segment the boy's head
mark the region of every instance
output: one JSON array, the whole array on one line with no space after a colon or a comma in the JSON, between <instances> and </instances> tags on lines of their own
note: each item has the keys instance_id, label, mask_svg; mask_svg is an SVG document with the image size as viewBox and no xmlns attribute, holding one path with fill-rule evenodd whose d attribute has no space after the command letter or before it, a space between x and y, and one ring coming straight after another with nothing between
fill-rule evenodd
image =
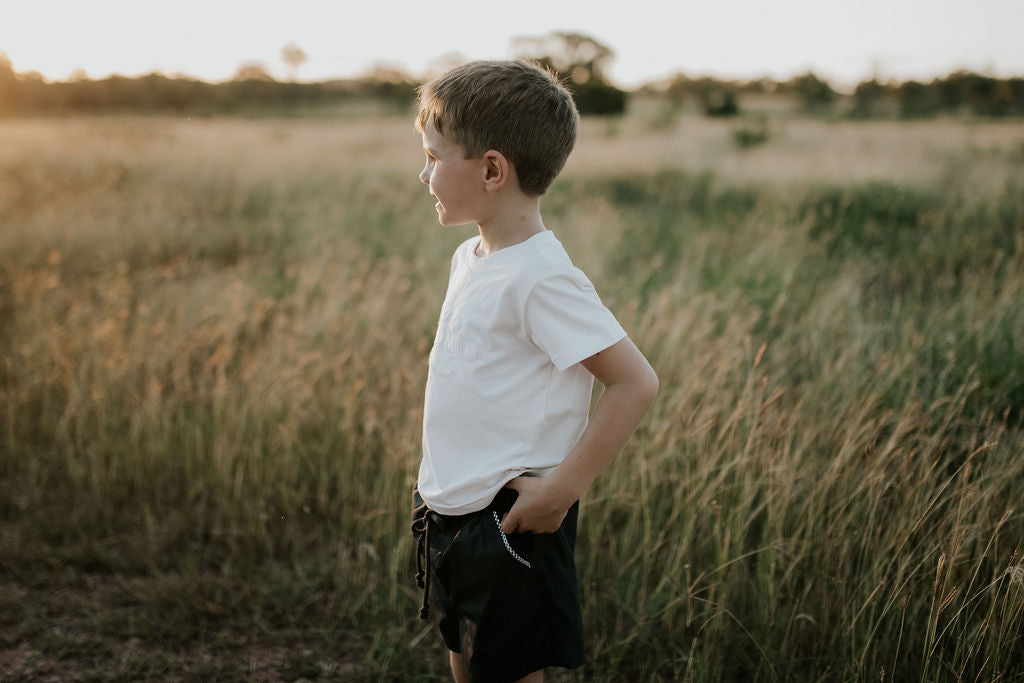
<instances>
[{"instance_id":1,"label":"boy's head","mask_svg":"<svg viewBox=\"0 0 1024 683\"><path fill-rule=\"evenodd\" d=\"M429 122L442 136L462 146L467 159L477 157L492 149L504 155L514 167L521 191L529 195L542 195L560 171L574 145L579 125L579 117L571 95L552 74L530 63L518 61L476 61L454 68L433 81L420 87L416 125L421 132Z\"/></svg>"}]
</instances>

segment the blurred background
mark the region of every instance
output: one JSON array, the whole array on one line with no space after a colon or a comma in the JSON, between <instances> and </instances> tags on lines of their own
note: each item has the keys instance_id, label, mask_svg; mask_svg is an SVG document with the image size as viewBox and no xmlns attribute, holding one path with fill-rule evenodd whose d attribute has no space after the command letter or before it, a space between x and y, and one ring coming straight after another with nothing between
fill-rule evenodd
<instances>
[{"instance_id":1,"label":"blurred background","mask_svg":"<svg viewBox=\"0 0 1024 683\"><path fill-rule=\"evenodd\" d=\"M779 8L748 0L709 4L679 3L671 7L649 0L632 3L627 14L596 10L581 2L548 3L526 0L496 20L474 3L460 0L430 12L410 2L381 1L354 10L348 3L294 2L286 8L266 3L207 3L189 0L163 5L111 0L90 4L45 0L12 4L0 29L0 44L7 57L0 65L0 99L5 113L154 111L216 114L269 106L326 105L369 93L398 99L410 96L405 85L419 83L462 61L530 56L553 64L574 82L584 110L622 114L626 101L616 90L692 95L707 109L729 114L740 95L775 93L797 97L805 106L863 117L895 113L907 117L966 112L996 116L1022 113L1020 76L1024 68L1019 32L1024 10L1013 0L867 2L856 7L800 0Z\"/></svg>"},{"instance_id":2,"label":"blurred background","mask_svg":"<svg viewBox=\"0 0 1024 683\"><path fill-rule=\"evenodd\" d=\"M543 216L660 374L661 394L636 436L583 500L578 554L590 664L550 680L625 681L1019 680L1024 677L1024 302L1024 5L1014 2L715 3L634 2L610 12L582 2L521 2L498 10L475 3L217 3L59 2L7 3L0 24L0 680L447 681L446 654L431 625L420 622L408 502L417 469L426 365L453 250L475 227L442 228L418 176L424 156L412 122L416 86L467 59L528 57L557 71L573 91L584 120L576 150L542 203Z\"/></svg>"}]
</instances>

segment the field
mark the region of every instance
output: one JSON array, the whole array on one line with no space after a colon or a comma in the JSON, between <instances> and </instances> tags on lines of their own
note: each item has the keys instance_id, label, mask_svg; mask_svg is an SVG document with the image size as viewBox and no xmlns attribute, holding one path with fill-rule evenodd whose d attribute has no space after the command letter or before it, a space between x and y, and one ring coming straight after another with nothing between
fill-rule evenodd
<instances>
[{"instance_id":1,"label":"field","mask_svg":"<svg viewBox=\"0 0 1024 683\"><path fill-rule=\"evenodd\" d=\"M665 116L641 107L622 120L589 120L566 171L542 202L544 216L660 375L662 392L635 437L582 501L579 559L590 663L578 674L554 674L555 681L1023 681L1024 666L1024 123L957 120L855 123L770 116L766 141L743 148L739 129L761 124ZM444 652L430 626L420 622L407 508L416 470L426 363L453 248L475 228L441 228L418 174L423 154L409 118L382 116L327 120L106 118L0 120L0 678L7 680L447 680Z\"/></svg>"}]
</instances>

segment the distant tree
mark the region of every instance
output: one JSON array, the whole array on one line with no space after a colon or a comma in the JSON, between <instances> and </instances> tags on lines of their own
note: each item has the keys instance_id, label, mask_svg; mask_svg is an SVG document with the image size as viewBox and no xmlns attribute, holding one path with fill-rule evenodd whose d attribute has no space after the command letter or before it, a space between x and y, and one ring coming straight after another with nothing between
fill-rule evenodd
<instances>
[{"instance_id":1,"label":"distant tree","mask_svg":"<svg viewBox=\"0 0 1024 683\"><path fill-rule=\"evenodd\" d=\"M874 77L870 80L861 82L856 87L853 96L853 105L850 111L850 115L855 118L869 118L877 115L877 107L879 103L886 95L886 87L880 83Z\"/></svg>"},{"instance_id":2,"label":"distant tree","mask_svg":"<svg viewBox=\"0 0 1024 683\"><path fill-rule=\"evenodd\" d=\"M413 83L415 79L399 67L384 63L380 63L372 66L366 73L361 76L360 80L371 83L381 83L404 84Z\"/></svg>"},{"instance_id":3,"label":"distant tree","mask_svg":"<svg viewBox=\"0 0 1024 683\"><path fill-rule=\"evenodd\" d=\"M583 34L568 32L553 32L539 37L520 36L512 39L512 49L517 56L537 62L554 72L570 86L578 108L582 114L608 115L624 113L628 94L610 83L606 76L606 67L614 57L613 50L594 38Z\"/></svg>"},{"instance_id":4,"label":"distant tree","mask_svg":"<svg viewBox=\"0 0 1024 683\"><path fill-rule=\"evenodd\" d=\"M740 110L737 92L743 87L739 84L708 77L692 79L682 74L678 74L667 84L666 93L670 101L678 108L685 99L692 98L697 100L706 115L716 117L726 117L738 115Z\"/></svg>"},{"instance_id":5,"label":"distant tree","mask_svg":"<svg viewBox=\"0 0 1024 683\"><path fill-rule=\"evenodd\" d=\"M971 113L982 116L999 117L1024 112L1024 105L1015 89L1015 79L1000 79L965 71L958 71L927 84L910 81L901 85L899 91L901 115L908 118L932 115L941 112L956 114Z\"/></svg>"},{"instance_id":6,"label":"distant tree","mask_svg":"<svg viewBox=\"0 0 1024 683\"><path fill-rule=\"evenodd\" d=\"M7 112L13 111L18 108L19 92L17 76L14 71L12 63L3 52L0 52L0 111Z\"/></svg>"},{"instance_id":7,"label":"distant tree","mask_svg":"<svg viewBox=\"0 0 1024 683\"><path fill-rule=\"evenodd\" d=\"M901 84L897 90L900 114L901 118L920 118L934 115L939 110L938 101L935 95L935 90L927 85L914 80L910 80Z\"/></svg>"},{"instance_id":8,"label":"distant tree","mask_svg":"<svg viewBox=\"0 0 1024 683\"><path fill-rule=\"evenodd\" d=\"M739 106L733 85L713 78L704 77L690 82L690 90L699 100L706 115L714 117L725 117L734 116L739 113Z\"/></svg>"},{"instance_id":9,"label":"distant tree","mask_svg":"<svg viewBox=\"0 0 1024 683\"><path fill-rule=\"evenodd\" d=\"M754 79L738 85L739 93L762 94L769 94L774 92L778 88L778 84L774 79L766 77Z\"/></svg>"},{"instance_id":10,"label":"distant tree","mask_svg":"<svg viewBox=\"0 0 1024 683\"><path fill-rule=\"evenodd\" d=\"M241 63L232 80L239 81L255 80L262 81L274 81L273 77L269 74L265 66L262 62L254 61L250 61Z\"/></svg>"},{"instance_id":11,"label":"distant tree","mask_svg":"<svg viewBox=\"0 0 1024 683\"><path fill-rule=\"evenodd\" d=\"M934 93L939 106L945 111L952 113L958 113L967 107L967 88L965 83L967 72L958 71L942 79L936 80L933 84Z\"/></svg>"},{"instance_id":12,"label":"distant tree","mask_svg":"<svg viewBox=\"0 0 1024 683\"><path fill-rule=\"evenodd\" d=\"M791 80L789 86L799 97L805 110L809 112L818 113L830 110L836 100L836 93L832 88L829 83L822 79L812 72L808 72L803 75Z\"/></svg>"},{"instance_id":13,"label":"distant tree","mask_svg":"<svg viewBox=\"0 0 1024 683\"><path fill-rule=\"evenodd\" d=\"M1012 113L1019 116L1024 114L1024 78L1010 78L1005 81L1009 97L1012 104Z\"/></svg>"},{"instance_id":14,"label":"distant tree","mask_svg":"<svg viewBox=\"0 0 1024 683\"><path fill-rule=\"evenodd\" d=\"M519 56L536 61L567 77L575 84L584 84L593 79L605 80L605 68L614 57L614 53L610 48L594 38L580 33L556 31L542 36L519 36L512 39L512 49Z\"/></svg>"},{"instance_id":15,"label":"distant tree","mask_svg":"<svg viewBox=\"0 0 1024 683\"><path fill-rule=\"evenodd\" d=\"M678 73L667 82L664 87L664 92L668 100L672 107L679 110L692 93L690 88L691 80L686 74Z\"/></svg>"},{"instance_id":16,"label":"distant tree","mask_svg":"<svg viewBox=\"0 0 1024 683\"><path fill-rule=\"evenodd\" d=\"M736 95L734 91L730 89L722 89L712 93L704 103L706 115L713 117L730 117L738 115L740 110Z\"/></svg>"},{"instance_id":17,"label":"distant tree","mask_svg":"<svg viewBox=\"0 0 1024 683\"><path fill-rule=\"evenodd\" d=\"M399 110L405 109L415 100L417 82L410 75L400 68L385 64L377 64L359 79L363 93L392 104Z\"/></svg>"},{"instance_id":18,"label":"distant tree","mask_svg":"<svg viewBox=\"0 0 1024 683\"><path fill-rule=\"evenodd\" d=\"M308 60L308 54L292 41L282 47L281 55L282 61L288 66L292 81L297 80L298 69Z\"/></svg>"},{"instance_id":19,"label":"distant tree","mask_svg":"<svg viewBox=\"0 0 1024 683\"><path fill-rule=\"evenodd\" d=\"M983 116L1003 116L1010 112L1011 100L1011 92L1007 82L990 77L972 73L961 73L952 75L947 80L959 79L962 83L960 87L966 101L974 113Z\"/></svg>"}]
</instances>

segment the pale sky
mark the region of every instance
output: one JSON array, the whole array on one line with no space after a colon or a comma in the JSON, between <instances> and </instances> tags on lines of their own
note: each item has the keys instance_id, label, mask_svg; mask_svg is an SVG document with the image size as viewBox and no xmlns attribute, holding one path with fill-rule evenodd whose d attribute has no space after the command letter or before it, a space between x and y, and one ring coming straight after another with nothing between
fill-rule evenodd
<instances>
[{"instance_id":1,"label":"pale sky","mask_svg":"<svg viewBox=\"0 0 1024 683\"><path fill-rule=\"evenodd\" d=\"M355 76L378 64L395 65L418 77L449 52L472 59L507 58L512 36L540 36L553 30L569 30L593 36L616 51L609 74L621 87L632 87L676 73L744 78L771 77L782 79L811 70L843 87L876 73L885 78L925 80L964 68L1004 77L1024 75L1024 0L704 0L629 0L611 5L597 0L517 0L513 2L374 0L276 0L0 0L0 47L19 72L36 70L49 79L62 80L79 68L95 79L115 73L132 76L157 71L216 81L230 78L244 61L262 62L275 77L287 78L280 50L289 41L298 44L310 57L298 74L302 81Z\"/></svg>"}]
</instances>

